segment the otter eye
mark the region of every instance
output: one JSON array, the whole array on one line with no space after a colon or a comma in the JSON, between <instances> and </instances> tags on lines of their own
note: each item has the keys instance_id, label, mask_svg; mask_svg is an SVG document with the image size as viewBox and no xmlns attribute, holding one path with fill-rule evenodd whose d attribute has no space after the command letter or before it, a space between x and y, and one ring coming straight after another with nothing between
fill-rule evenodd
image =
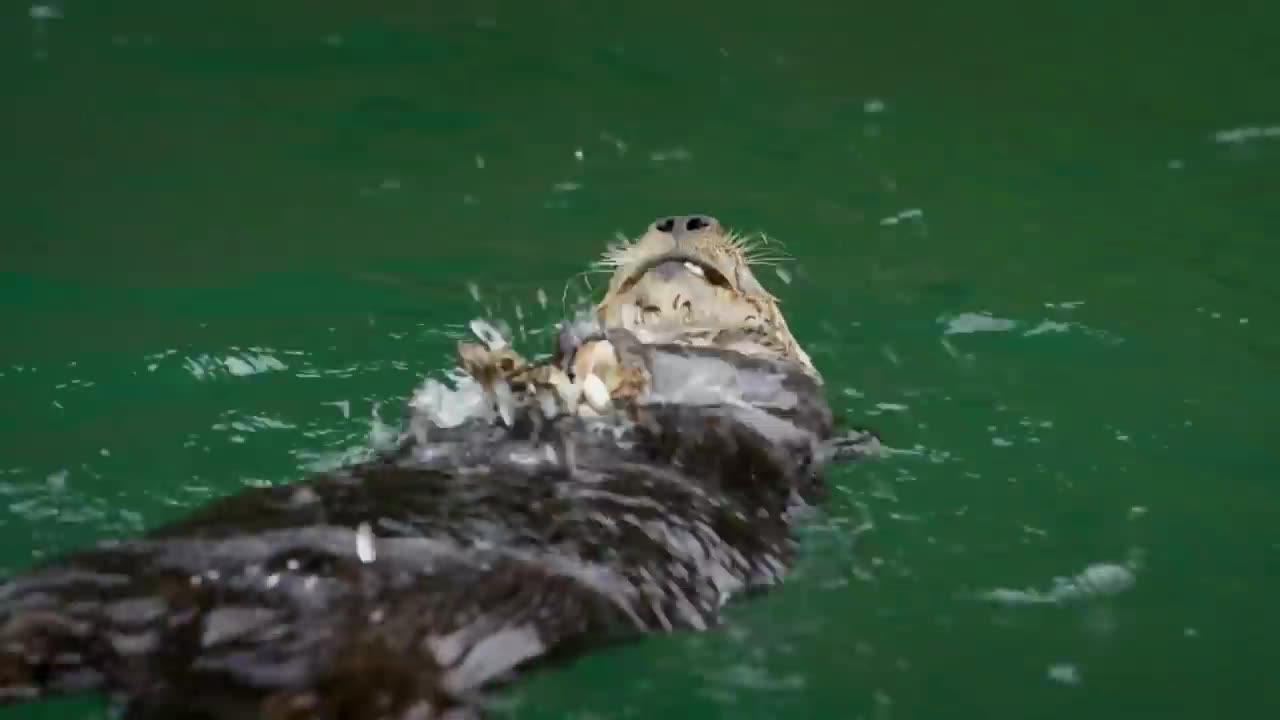
<instances>
[{"instance_id":1,"label":"otter eye","mask_svg":"<svg viewBox=\"0 0 1280 720\"><path fill-rule=\"evenodd\" d=\"M707 227L709 224L705 218L699 217L691 217L686 224L686 229L689 231L696 231Z\"/></svg>"},{"instance_id":2,"label":"otter eye","mask_svg":"<svg viewBox=\"0 0 1280 720\"><path fill-rule=\"evenodd\" d=\"M660 232L667 233L671 232L674 228L674 218L667 218L656 224L655 228Z\"/></svg>"}]
</instances>

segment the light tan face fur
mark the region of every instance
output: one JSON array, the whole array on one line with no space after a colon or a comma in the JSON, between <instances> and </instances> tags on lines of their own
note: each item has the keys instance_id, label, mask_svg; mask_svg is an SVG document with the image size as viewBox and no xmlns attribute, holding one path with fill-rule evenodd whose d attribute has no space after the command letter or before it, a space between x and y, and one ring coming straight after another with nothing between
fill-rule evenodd
<instances>
[{"instance_id":1,"label":"light tan face fur","mask_svg":"<svg viewBox=\"0 0 1280 720\"><path fill-rule=\"evenodd\" d=\"M705 216L684 216L658 219L642 237L608 249L596 267L612 272L607 293L595 310L605 328L625 328L645 343L671 343L721 348L795 363L820 383L822 378L790 332L776 300L752 274L751 264L771 262L760 242L727 233L715 219ZM498 408L510 408L515 398L536 400L549 417L559 412L582 416L598 416L631 406L648 391L649 379L644 368L623 366L609 340L594 339L575 349L567 364L530 364L513 351L468 342L458 343L459 364L492 395ZM504 396L497 391L502 386L515 393Z\"/></svg>"},{"instance_id":2,"label":"light tan face fur","mask_svg":"<svg viewBox=\"0 0 1280 720\"><path fill-rule=\"evenodd\" d=\"M791 335L777 301L754 276L750 265L769 262L768 249L755 240L729 234L713 217L694 215L658 219L643 236L608 249L597 266L613 271L606 294L595 310L602 325L632 330L642 342L670 342L720 347L754 355L785 359L800 364L811 376L821 380L809 357Z\"/></svg>"}]
</instances>

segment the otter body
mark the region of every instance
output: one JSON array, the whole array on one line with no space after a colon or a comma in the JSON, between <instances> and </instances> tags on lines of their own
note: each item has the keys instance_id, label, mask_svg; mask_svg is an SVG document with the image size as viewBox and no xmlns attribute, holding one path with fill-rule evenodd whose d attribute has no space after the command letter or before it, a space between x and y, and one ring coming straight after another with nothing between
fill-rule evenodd
<instances>
[{"instance_id":1,"label":"otter body","mask_svg":"<svg viewBox=\"0 0 1280 720\"><path fill-rule=\"evenodd\" d=\"M110 542L56 560L0 584L0 702L24 701L55 693L97 691L119 698L131 718L377 718L412 720L478 715L480 692L523 668L648 633L710 627L733 594L779 583L791 563L793 514L820 494L822 467L836 455L874 450L875 438L864 432L836 439L819 383L806 367L784 358L757 357L716 347L642 343L627 329L605 328L601 335L620 364L643 378L644 390L619 412L597 416L551 413L534 401L513 404L500 422L486 415L446 428L418 415L396 447L371 460L284 486L246 490L136 539Z\"/></svg>"}]
</instances>

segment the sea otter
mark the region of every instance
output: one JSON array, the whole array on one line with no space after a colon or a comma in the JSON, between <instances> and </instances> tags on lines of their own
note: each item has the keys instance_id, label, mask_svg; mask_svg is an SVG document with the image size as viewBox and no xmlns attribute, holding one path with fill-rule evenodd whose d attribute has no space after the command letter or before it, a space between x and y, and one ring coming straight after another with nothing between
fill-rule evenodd
<instances>
[{"instance_id":1,"label":"sea otter","mask_svg":"<svg viewBox=\"0 0 1280 720\"><path fill-rule=\"evenodd\" d=\"M880 445L870 431L836 432L817 371L788 328L776 302L752 274L752 246L705 215L660 218L639 238L611 248L597 264L613 272L607 293L592 313L563 322L549 359L529 363L498 336L458 346L465 382L452 391L475 400L467 417L447 416L428 394L414 398L399 442L373 459L287 484L227 496L138 538L108 541L47 563L0 583L0 702L20 702L60 693L99 691L119 700L127 718L422 720L481 716L484 691L530 668L649 633L709 628L732 596L778 584L792 562L794 513L820 497L823 469L833 461L874 454Z\"/></svg>"}]
</instances>

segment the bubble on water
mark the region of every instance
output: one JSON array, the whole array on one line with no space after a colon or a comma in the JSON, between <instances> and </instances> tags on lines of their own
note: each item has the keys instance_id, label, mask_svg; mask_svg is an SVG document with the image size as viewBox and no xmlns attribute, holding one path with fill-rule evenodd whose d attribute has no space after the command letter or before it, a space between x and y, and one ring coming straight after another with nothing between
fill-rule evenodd
<instances>
[{"instance_id":1,"label":"bubble on water","mask_svg":"<svg viewBox=\"0 0 1280 720\"><path fill-rule=\"evenodd\" d=\"M1081 680L1080 672L1074 664L1068 663L1057 663L1049 667L1048 672L1048 677L1053 681L1072 686L1080 684Z\"/></svg>"}]
</instances>

